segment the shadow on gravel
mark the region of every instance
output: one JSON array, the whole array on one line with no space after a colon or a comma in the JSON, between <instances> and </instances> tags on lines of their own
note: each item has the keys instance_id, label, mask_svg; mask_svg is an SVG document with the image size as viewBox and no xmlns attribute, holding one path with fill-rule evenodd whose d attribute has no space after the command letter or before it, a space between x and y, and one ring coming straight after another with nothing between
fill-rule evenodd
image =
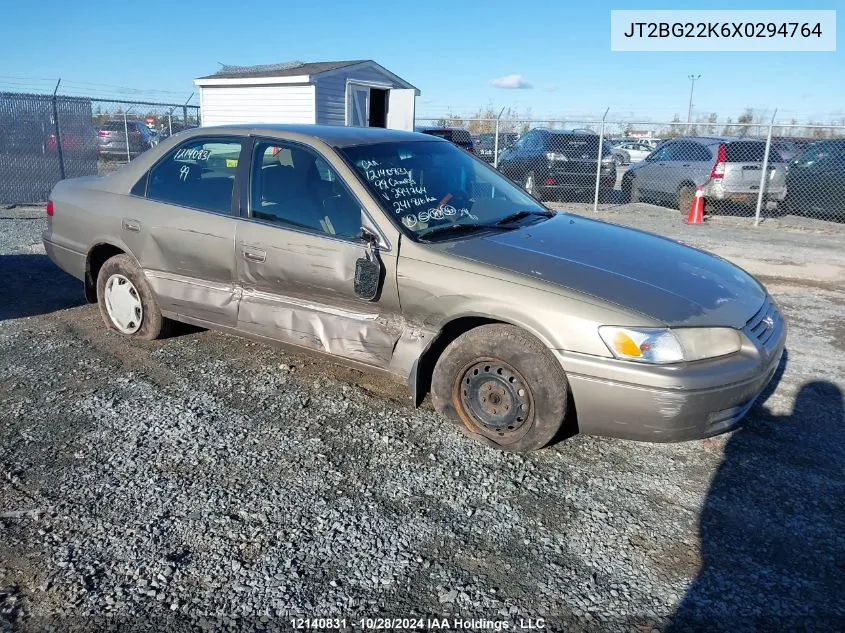
<instances>
[{"instance_id":1,"label":"shadow on gravel","mask_svg":"<svg viewBox=\"0 0 845 633\"><path fill-rule=\"evenodd\" d=\"M60 270L45 254L12 254L0 256L0 321L44 314L85 304L83 283Z\"/></svg>"},{"instance_id":2,"label":"shadow on gravel","mask_svg":"<svg viewBox=\"0 0 845 633\"><path fill-rule=\"evenodd\" d=\"M842 390L830 381L813 381L802 386L789 416L775 416L759 404L746 425L738 430L727 442L722 463L714 477L701 514L699 532L701 543L702 568L675 612L668 632L698 631L845 630L845 592L841 591L845 557L845 418Z\"/></svg>"}]
</instances>

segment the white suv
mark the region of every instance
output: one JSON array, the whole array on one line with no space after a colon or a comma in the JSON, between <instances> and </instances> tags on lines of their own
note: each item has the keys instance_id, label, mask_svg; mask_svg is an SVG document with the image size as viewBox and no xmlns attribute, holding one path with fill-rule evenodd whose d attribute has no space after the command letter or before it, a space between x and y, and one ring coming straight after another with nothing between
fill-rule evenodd
<instances>
[{"instance_id":1,"label":"white suv","mask_svg":"<svg viewBox=\"0 0 845 633\"><path fill-rule=\"evenodd\" d=\"M714 201L724 201L752 206L756 205L761 179L765 145L765 140L731 137L680 137L662 145L642 162L634 165L623 175L622 190L630 201L653 199L669 203L684 213L688 211L698 185L702 185L705 198ZM767 167L768 175L764 182L764 200L774 207L785 198L787 165L776 149L772 146Z\"/></svg>"}]
</instances>

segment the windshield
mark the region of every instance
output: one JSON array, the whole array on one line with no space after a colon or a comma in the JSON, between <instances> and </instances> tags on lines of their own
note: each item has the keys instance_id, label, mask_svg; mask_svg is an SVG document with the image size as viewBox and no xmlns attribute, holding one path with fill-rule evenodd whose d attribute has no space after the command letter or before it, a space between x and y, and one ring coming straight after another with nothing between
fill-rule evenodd
<instances>
[{"instance_id":1,"label":"windshield","mask_svg":"<svg viewBox=\"0 0 845 633\"><path fill-rule=\"evenodd\" d=\"M461 224L492 225L521 211L547 215L547 210L486 164L450 144L439 141L385 143L339 148L340 153L351 163L363 182L390 216L416 237L428 234L433 227ZM442 232L443 236L459 234Z\"/></svg>"}]
</instances>

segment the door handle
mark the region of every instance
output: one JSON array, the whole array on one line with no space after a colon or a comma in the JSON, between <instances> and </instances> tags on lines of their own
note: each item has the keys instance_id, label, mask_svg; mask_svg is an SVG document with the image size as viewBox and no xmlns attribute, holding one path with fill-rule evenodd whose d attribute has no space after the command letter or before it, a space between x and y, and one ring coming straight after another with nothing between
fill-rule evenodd
<instances>
[{"instance_id":1,"label":"door handle","mask_svg":"<svg viewBox=\"0 0 845 633\"><path fill-rule=\"evenodd\" d=\"M251 248L243 248L242 253L244 259L254 262L261 263L265 262L266 258L266 253L264 250Z\"/></svg>"},{"instance_id":2,"label":"door handle","mask_svg":"<svg viewBox=\"0 0 845 633\"><path fill-rule=\"evenodd\" d=\"M122 226L123 230L134 232L140 232L141 226L140 222L136 220L124 218L122 221Z\"/></svg>"}]
</instances>

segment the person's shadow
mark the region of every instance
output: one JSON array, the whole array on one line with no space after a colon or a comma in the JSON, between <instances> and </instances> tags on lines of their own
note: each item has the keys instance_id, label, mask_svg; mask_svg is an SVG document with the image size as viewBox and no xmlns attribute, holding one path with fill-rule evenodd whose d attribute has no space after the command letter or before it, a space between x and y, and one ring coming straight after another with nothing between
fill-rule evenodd
<instances>
[{"instance_id":1,"label":"person's shadow","mask_svg":"<svg viewBox=\"0 0 845 633\"><path fill-rule=\"evenodd\" d=\"M801 386L790 415L776 416L758 403L748 421L727 441L721 466L714 476L700 516L701 569L675 612L667 629L673 633L693 631L845 631L845 414L842 390L830 381L813 381Z\"/></svg>"}]
</instances>

